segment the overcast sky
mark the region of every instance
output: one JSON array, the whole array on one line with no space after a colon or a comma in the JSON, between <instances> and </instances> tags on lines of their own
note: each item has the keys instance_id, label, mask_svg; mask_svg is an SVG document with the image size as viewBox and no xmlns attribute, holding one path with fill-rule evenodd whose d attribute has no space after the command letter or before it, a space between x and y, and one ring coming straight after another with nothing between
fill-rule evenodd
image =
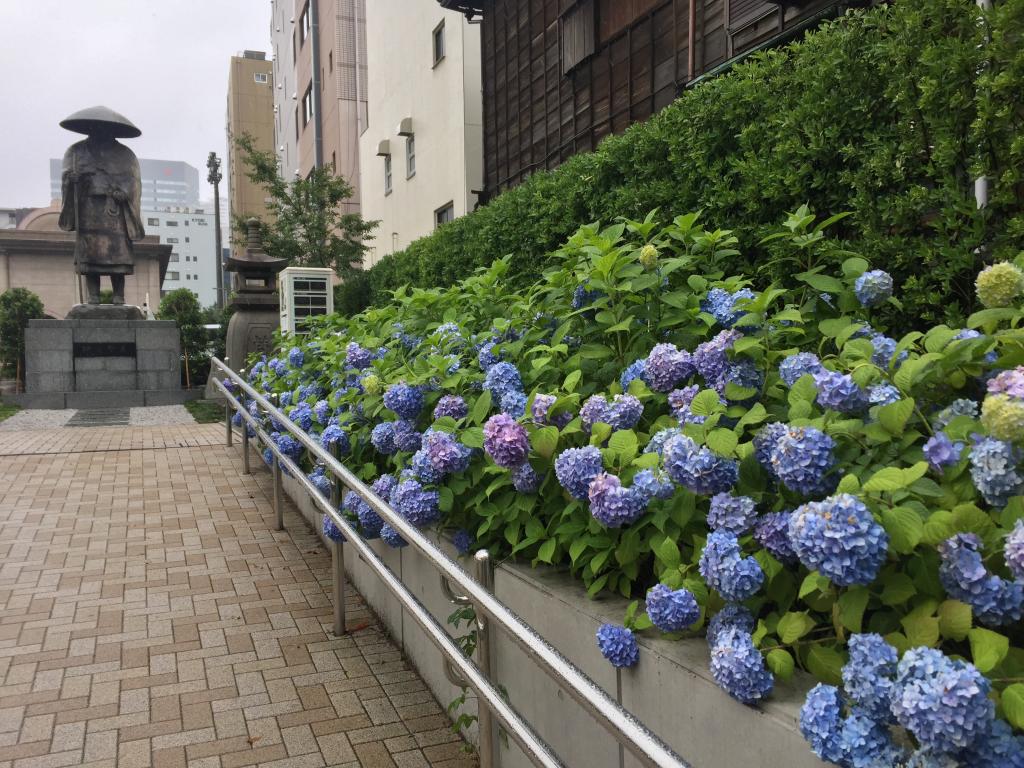
<instances>
[{"instance_id":1,"label":"overcast sky","mask_svg":"<svg viewBox=\"0 0 1024 768\"><path fill-rule=\"evenodd\" d=\"M230 57L245 49L269 51L270 0L0 0L0 159L0 207L35 207L49 204L49 158L60 158L68 146L81 137L59 127L59 121L79 109L102 104L126 116L142 130L142 137L124 141L139 157L185 161L200 170L202 199L212 199L212 187L206 183L206 158L211 149L224 157L226 94ZM226 182L222 182L221 195L226 196Z\"/></svg>"}]
</instances>

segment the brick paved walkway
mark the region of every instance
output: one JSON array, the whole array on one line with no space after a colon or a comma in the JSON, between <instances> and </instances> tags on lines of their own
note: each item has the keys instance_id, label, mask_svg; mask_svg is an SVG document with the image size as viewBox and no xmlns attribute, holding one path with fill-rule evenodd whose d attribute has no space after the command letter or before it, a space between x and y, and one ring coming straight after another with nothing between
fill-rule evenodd
<instances>
[{"instance_id":1,"label":"brick paved walkway","mask_svg":"<svg viewBox=\"0 0 1024 768\"><path fill-rule=\"evenodd\" d=\"M78 766L233 768L252 765L470 768L475 762L449 730L445 714L350 588L348 609L352 634L336 640L331 633L330 556L293 510L286 511L287 532L273 532L268 472L243 477L238 448L225 449L222 426L69 428L5 433L0 438L0 768Z\"/></svg>"}]
</instances>

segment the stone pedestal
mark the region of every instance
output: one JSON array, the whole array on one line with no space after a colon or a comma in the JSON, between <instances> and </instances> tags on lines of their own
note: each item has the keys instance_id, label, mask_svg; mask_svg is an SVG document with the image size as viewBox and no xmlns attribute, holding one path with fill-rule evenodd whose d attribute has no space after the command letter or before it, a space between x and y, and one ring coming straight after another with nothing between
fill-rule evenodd
<instances>
[{"instance_id":1,"label":"stone pedestal","mask_svg":"<svg viewBox=\"0 0 1024 768\"><path fill-rule=\"evenodd\" d=\"M31 320L26 331L26 393L13 398L15 403L30 408L88 408L178 404L195 396L180 389L180 336L174 321L72 319L67 320Z\"/></svg>"},{"instance_id":2,"label":"stone pedestal","mask_svg":"<svg viewBox=\"0 0 1024 768\"><path fill-rule=\"evenodd\" d=\"M273 354L273 334L280 324L278 297L276 293L257 295L238 295L235 302L236 309L229 322L226 338L226 362L236 371L245 368L249 356L255 354Z\"/></svg>"}]
</instances>

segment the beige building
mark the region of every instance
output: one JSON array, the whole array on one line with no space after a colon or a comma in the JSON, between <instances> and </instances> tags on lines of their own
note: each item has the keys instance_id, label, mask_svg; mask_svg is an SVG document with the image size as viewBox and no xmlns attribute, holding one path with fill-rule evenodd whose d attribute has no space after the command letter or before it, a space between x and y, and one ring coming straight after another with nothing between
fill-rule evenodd
<instances>
[{"instance_id":1,"label":"beige building","mask_svg":"<svg viewBox=\"0 0 1024 768\"><path fill-rule=\"evenodd\" d=\"M229 213L232 219L254 216L266 218L265 190L250 181L246 176L247 169L240 152L234 145L233 137L247 133L254 137L256 148L269 152L274 150L273 78L271 62L266 60L264 51L244 51L241 55L231 57L228 84L226 126L228 139L227 170ZM237 246L232 242L232 248L244 248L244 242L239 242Z\"/></svg>"},{"instance_id":2,"label":"beige building","mask_svg":"<svg viewBox=\"0 0 1024 768\"><path fill-rule=\"evenodd\" d=\"M434 0L375 0L367 5L368 118L359 140L362 214L366 219L381 221L364 266L368 267L385 255L401 249L450 220L473 210L483 177L481 69L479 25L469 23L461 13L445 10Z\"/></svg>"},{"instance_id":3,"label":"beige building","mask_svg":"<svg viewBox=\"0 0 1024 768\"><path fill-rule=\"evenodd\" d=\"M81 302L78 286L80 279L74 272L74 252L76 233L61 231L57 224L61 206L56 202L47 208L37 209L22 219L17 229L0 229L0 294L10 288L27 288L41 297L47 317L63 320L74 304ZM150 235L134 244L135 273L125 278L125 301L155 313L159 305L162 284L173 246L160 243L158 237ZM101 288L110 288L105 277L101 282Z\"/></svg>"}]
</instances>

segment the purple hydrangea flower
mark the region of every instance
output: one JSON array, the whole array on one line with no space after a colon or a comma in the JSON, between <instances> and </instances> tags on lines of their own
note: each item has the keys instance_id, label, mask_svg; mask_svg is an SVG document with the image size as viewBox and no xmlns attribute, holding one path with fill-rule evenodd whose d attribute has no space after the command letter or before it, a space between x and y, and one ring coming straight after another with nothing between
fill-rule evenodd
<instances>
[{"instance_id":1,"label":"purple hydrangea flower","mask_svg":"<svg viewBox=\"0 0 1024 768\"><path fill-rule=\"evenodd\" d=\"M859 302L865 307L873 307L883 303L892 296L893 288L893 280L889 274L881 270L871 270L860 275L855 281L854 292Z\"/></svg>"},{"instance_id":2,"label":"purple hydrangea flower","mask_svg":"<svg viewBox=\"0 0 1024 768\"><path fill-rule=\"evenodd\" d=\"M636 473L633 479L633 488L648 502L655 498L665 500L673 496L675 488L670 479L662 471L651 469L644 469Z\"/></svg>"},{"instance_id":3,"label":"purple hydrangea flower","mask_svg":"<svg viewBox=\"0 0 1024 768\"><path fill-rule=\"evenodd\" d=\"M586 400L580 410L581 425L586 433L590 434L595 424L600 423L608 423L608 405L604 397L600 395L593 395Z\"/></svg>"},{"instance_id":4,"label":"purple hydrangea flower","mask_svg":"<svg viewBox=\"0 0 1024 768\"><path fill-rule=\"evenodd\" d=\"M1015 523L1014 528L1007 537L1004 547L1004 555L1007 566L1017 581L1024 581L1024 520L1018 519Z\"/></svg>"},{"instance_id":5,"label":"purple hydrangea flower","mask_svg":"<svg viewBox=\"0 0 1024 768\"><path fill-rule=\"evenodd\" d=\"M470 532L465 529L458 529L453 536L453 544L458 552L463 555L468 554L474 543L474 538Z\"/></svg>"},{"instance_id":6,"label":"purple hydrangea flower","mask_svg":"<svg viewBox=\"0 0 1024 768\"><path fill-rule=\"evenodd\" d=\"M622 373L619 380L620 385L624 392L628 392L630 383L634 380L639 379L647 384L646 364L647 362L645 358L640 358L631 363Z\"/></svg>"},{"instance_id":7,"label":"purple hydrangea flower","mask_svg":"<svg viewBox=\"0 0 1024 768\"><path fill-rule=\"evenodd\" d=\"M943 587L950 596L971 606L976 617L985 624L999 626L1019 621L1024 613L1024 584L1003 579L990 573L985 567L982 555L982 542L975 533L959 533L936 546L941 558L939 576Z\"/></svg>"},{"instance_id":8,"label":"purple hydrangea flower","mask_svg":"<svg viewBox=\"0 0 1024 768\"><path fill-rule=\"evenodd\" d=\"M408 385L402 381L391 386L386 390L383 398L384 406L397 414L400 419L415 420L423 407L423 394L420 388Z\"/></svg>"},{"instance_id":9,"label":"purple hydrangea flower","mask_svg":"<svg viewBox=\"0 0 1024 768\"><path fill-rule=\"evenodd\" d=\"M506 414L497 414L489 419L484 426L484 449L497 465L509 469L516 467L525 462L530 450L529 440L525 429L510 416Z\"/></svg>"},{"instance_id":10,"label":"purple hydrangea flower","mask_svg":"<svg viewBox=\"0 0 1024 768\"><path fill-rule=\"evenodd\" d=\"M600 473L589 484L588 495L592 516L605 527L616 528L631 524L642 516L646 507L646 500L642 494L633 488L622 487L620 479L612 474Z\"/></svg>"},{"instance_id":11,"label":"purple hydrangea flower","mask_svg":"<svg viewBox=\"0 0 1024 768\"><path fill-rule=\"evenodd\" d=\"M643 405L635 396L627 394L616 394L607 410L608 422L614 430L626 430L633 429L639 422L643 414Z\"/></svg>"},{"instance_id":12,"label":"purple hydrangea flower","mask_svg":"<svg viewBox=\"0 0 1024 768\"><path fill-rule=\"evenodd\" d=\"M430 430L424 437L424 447L430 462L434 469L441 475L453 474L465 471L469 465L471 453L471 449L461 443L448 433Z\"/></svg>"},{"instance_id":13,"label":"purple hydrangea flower","mask_svg":"<svg viewBox=\"0 0 1024 768\"><path fill-rule=\"evenodd\" d=\"M357 370L361 370L370 366L374 357L373 352L364 348L354 341L347 344L346 349L346 355L345 362L346 366Z\"/></svg>"},{"instance_id":14,"label":"purple hydrangea flower","mask_svg":"<svg viewBox=\"0 0 1024 768\"><path fill-rule=\"evenodd\" d=\"M734 628L746 633L752 633L757 625L754 617L746 607L737 603L728 603L716 614L712 617L708 624L706 641L710 647L714 647L718 642L719 636L727 629Z\"/></svg>"},{"instance_id":15,"label":"purple hydrangea flower","mask_svg":"<svg viewBox=\"0 0 1024 768\"><path fill-rule=\"evenodd\" d=\"M667 343L661 343L652 348L645 363L646 376L645 380L652 389L659 392L668 392L693 373L694 369L689 354L684 350L679 350L675 345Z\"/></svg>"},{"instance_id":16,"label":"purple hydrangea flower","mask_svg":"<svg viewBox=\"0 0 1024 768\"><path fill-rule=\"evenodd\" d=\"M781 562L788 564L796 563L798 559L789 536L789 525L792 513L787 511L768 513L756 519L754 530L754 537L771 555Z\"/></svg>"},{"instance_id":17,"label":"purple hydrangea flower","mask_svg":"<svg viewBox=\"0 0 1024 768\"><path fill-rule=\"evenodd\" d=\"M664 632L676 632L681 631L694 624L700 619L700 608L692 592L686 589L673 590L664 584L657 584L648 591L646 597L646 608L648 616L655 627Z\"/></svg>"},{"instance_id":18,"label":"purple hydrangea flower","mask_svg":"<svg viewBox=\"0 0 1024 768\"><path fill-rule=\"evenodd\" d=\"M728 493L720 493L713 496L711 500L707 520L709 527L714 530L725 530L738 536L749 531L757 516L754 499L746 496L733 496Z\"/></svg>"},{"instance_id":19,"label":"purple hydrangea flower","mask_svg":"<svg viewBox=\"0 0 1024 768\"><path fill-rule=\"evenodd\" d=\"M717 591L728 601L742 601L754 595L760 588L764 579L764 574L759 563L753 558L743 558L737 537L733 534L722 530L711 532L699 562L699 571L709 586Z\"/></svg>"},{"instance_id":20,"label":"purple hydrangea flower","mask_svg":"<svg viewBox=\"0 0 1024 768\"><path fill-rule=\"evenodd\" d=\"M483 388L491 392L493 398L498 402L506 392L521 392L523 388L521 377L516 367L509 362L498 362L487 369Z\"/></svg>"},{"instance_id":21,"label":"purple hydrangea flower","mask_svg":"<svg viewBox=\"0 0 1024 768\"><path fill-rule=\"evenodd\" d=\"M692 364L708 385L714 387L723 378L729 363L728 352L737 340L743 337L741 333L735 330L722 331L710 340L698 345L692 356Z\"/></svg>"},{"instance_id":22,"label":"purple hydrangea flower","mask_svg":"<svg viewBox=\"0 0 1024 768\"><path fill-rule=\"evenodd\" d=\"M594 446L586 446L581 448L570 448L560 453L555 462L555 472L558 482L569 492L571 496L579 500L587 500L590 482L603 471L603 461L601 451Z\"/></svg>"},{"instance_id":23,"label":"purple hydrangea flower","mask_svg":"<svg viewBox=\"0 0 1024 768\"><path fill-rule=\"evenodd\" d=\"M734 628L730 628L721 632L711 652L711 672L716 683L734 698L746 704L751 704L767 696L773 688L773 679L764 662L764 658L754 644L750 634Z\"/></svg>"},{"instance_id":24,"label":"purple hydrangea flower","mask_svg":"<svg viewBox=\"0 0 1024 768\"><path fill-rule=\"evenodd\" d=\"M607 623L597 629L596 638L598 647L602 655L615 667L626 668L634 666L639 661L639 650L634 634L627 628Z\"/></svg>"},{"instance_id":25,"label":"purple hydrangea flower","mask_svg":"<svg viewBox=\"0 0 1024 768\"><path fill-rule=\"evenodd\" d=\"M699 446L684 435L677 435L666 443L663 453L663 460L665 469L673 481L694 493L705 495L711 495L729 490L738 481L738 466L737 461L718 456L705 447Z\"/></svg>"},{"instance_id":26,"label":"purple hydrangea flower","mask_svg":"<svg viewBox=\"0 0 1024 768\"><path fill-rule=\"evenodd\" d=\"M465 418L468 414L468 407L463 398L457 395L446 395L441 397L437 403L433 412L433 416L435 420L448 417L458 420Z\"/></svg>"},{"instance_id":27,"label":"purple hydrangea flower","mask_svg":"<svg viewBox=\"0 0 1024 768\"><path fill-rule=\"evenodd\" d=\"M706 417L693 414L690 408L693 400L700 391L700 385L691 385L680 389L674 390L668 394L668 403L673 416L682 424L690 423L703 424Z\"/></svg>"},{"instance_id":28,"label":"purple hydrangea flower","mask_svg":"<svg viewBox=\"0 0 1024 768\"><path fill-rule=\"evenodd\" d=\"M824 369L819 359L815 354L808 352L800 352L787 357L779 364L779 375L787 386L792 387L800 377L806 374L814 375Z\"/></svg>"},{"instance_id":29,"label":"purple hydrangea flower","mask_svg":"<svg viewBox=\"0 0 1024 768\"><path fill-rule=\"evenodd\" d=\"M814 375L814 379L817 390L817 402L820 407L847 414L858 414L869 408L869 401L866 393L853 379L850 375L823 369Z\"/></svg>"},{"instance_id":30,"label":"purple hydrangea flower","mask_svg":"<svg viewBox=\"0 0 1024 768\"><path fill-rule=\"evenodd\" d=\"M406 471L408 475L403 473L403 477L408 476L412 477L426 484L435 484L441 481L443 474L437 470L431 462L429 454L424 448L421 448L413 454L409 467Z\"/></svg>"},{"instance_id":31,"label":"purple hydrangea flower","mask_svg":"<svg viewBox=\"0 0 1024 768\"><path fill-rule=\"evenodd\" d=\"M832 486L832 479L828 476L836 462L833 452L835 444L831 437L814 427L790 427L776 439L771 452L771 465L775 474L788 489L806 496L827 492Z\"/></svg>"},{"instance_id":32,"label":"purple hydrangea flower","mask_svg":"<svg viewBox=\"0 0 1024 768\"><path fill-rule=\"evenodd\" d=\"M1004 394L1015 399L1024 400L1024 366L1019 366L1014 369L1002 371L987 382L987 390L989 394Z\"/></svg>"},{"instance_id":33,"label":"purple hydrangea flower","mask_svg":"<svg viewBox=\"0 0 1024 768\"><path fill-rule=\"evenodd\" d=\"M1012 496L1024 493L1024 479L1016 468L1021 460L1021 451L1012 444L987 437L976 438L970 453L971 476L975 486L990 505L1004 508Z\"/></svg>"},{"instance_id":34,"label":"purple hydrangea flower","mask_svg":"<svg viewBox=\"0 0 1024 768\"><path fill-rule=\"evenodd\" d=\"M398 451L409 452L418 451L422 444L422 434L416 430L414 423L407 420L401 419L393 423L394 435L394 443Z\"/></svg>"},{"instance_id":35,"label":"purple hydrangea flower","mask_svg":"<svg viewBox=\"0 0 1024 768\"><path fill-rule=\"evenodd\" d=\"M383 422L378 424L372 429L370 439L372 444L377 451L385 455L390 455L396 452L394 422Z\"/></svg>"},{"instance_id":36,"label":"purple hydrangea flower","mask_svg":"<svg viewBox=\"0 0 1024 768\"><path fill-rule=\"evenodd\" d=\"M380 537L382 541L390 547L395 548L401 548L407 546L407 542L399 535L397 531L385 522L380 529Z\"/></svg>"},{"instance_id":37,"label":"purple hydrangea flower","mask_svg":"<svg viewBox=\"0 0 1024 768\"><path fill-rule=\"evenodd\" d=\"M923 747L943 752L955 752L970 746L988 732L994 718L994 704L988 697L990 683L973 665L961 660L952 660L937 650L923 647L908 650L898 665L896 678L891 696L891 707L898 723L909 730Z\"/></svg>"},{"instance_id":38,"label":"purple hydrangea flower","mask_svg":"<svg viewBox=\"0 0 1024 768\"><path fill-rule=\"evenodd\" d=\"M515 468L512 472L513 487L520 493L529 495L537 492L543 479L543 475L538 474L528 462L524 462Z\"/></svg>"},{"instance_id":39,"label":"purple hydrangea flower","mask_svg":"<svg viewBox=\"0 0 1024 768\"><path fill-rule=\"evenodd\" d=\"M886 557L888 549L888 534L874 519L867 507L857 498L849 494L839 494L821 501L804 504L793 512L789 526L790 539L801 562L810 570L818 570L839 586L865 585L873 581Z\"/></svg>"},{"instance_id":40,"label":"purple hydrangea flower","mask_svg":"<svg viewBox=\"0 0 1024 768\"><path fill-rule=\"evenodd\" d=\"M941 474L945 467L955 465L959 460L964 446L962 442L953 442L946 433L939 431L926 442L923 448L924 455L930 466L935 471Z\"/></svg>"},{"instance_id":41,"label":"purple hydrangea flower","mask_svg":"<svg viewBox=\"0 0 1024 768\"><path fill-rule=\"evenodd\" d=\"M391 502L397 512L415 526L421 528L432 524L439 519L440 513L438 508L439 494L437 490L426 490L416 479L408 479L399 483L391 495Z\"/></svg>"}]
</instances>

